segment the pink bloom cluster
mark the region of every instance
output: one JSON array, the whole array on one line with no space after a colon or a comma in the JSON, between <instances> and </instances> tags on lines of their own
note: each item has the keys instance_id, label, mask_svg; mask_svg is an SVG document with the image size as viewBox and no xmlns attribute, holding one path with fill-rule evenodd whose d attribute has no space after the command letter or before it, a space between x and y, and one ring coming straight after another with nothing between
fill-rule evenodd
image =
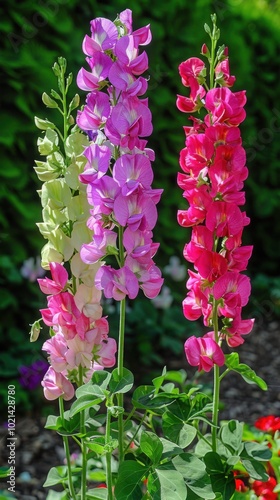
<instances>
[{"instance_id":1,"label":"pink bloom cluster","mask_svg":"<svg viewBox=\"0 0 280 500\"><path fill-rule=\"evenodd\" d=\"M43 350L48 353L50 366L42 381L45 398L52 400L61 396L66 400L72 399L74 392L72 381L76 381L79 367L83 368L84 382L88 380L93 372L108 367L112 367L115 363L116 341L108 336L108 323L106 318L102 316L102 307L100 306L101 292L83 284L79 285L75 294L67 290L68 274L66 270L61 264L52 262L50 268L52 279L47 278L38 280L41 291L47 295L48 308L40 310L45 325L52 327L53 336L43 344Z\"/></svg>"},{"instance_id":2,"label":"pink bloom cluster","mask_svg":"<svg viewBox=\"0 0 280 500\"><path fill-rule=\"evenodd\" d=\"M105 297L120 300L127 296L131 299L136 298L140 287L148 298L154 298L160 291L163 281L159 268L155 265L153 258L160 244L153 242L153 229L157 220L157 206L163 190L151 188L153 177L151 163L154 159L154 152L146 147L147 142L144 138L152 134L152 121L147 99L139 99L147 90L147 79L141 76L148 68L148 58L146 52L139 52L141 46L147 45L152 38L149 25L135 31L132 30L132 14L130 9L125 9L114 23L104 18L98 18L91 21L91 36L85 36L82 47L91 71L82 68L78 73L77 82L80 88L89 92L83 110L77 113L77 125L88 134L91 142L84 152L87 160L84 172L80 176L80 181L87 184L87 195L89 203L92 207L88 226L93 232L93 238L91 242L82 246L80 254L83 261L88 264L96 263L109 255L115 255L118 262L118 269L103 264L97 273L95 283L98 290L104 290ZM120 251L123 244L124 252ZM119 241L116 229L120 235Z\"/></svg>"},{"instance_id":3,"label":"pink bloom cluster","mask_svg":"<svg viewBox=\"0 0 280 500\"><path fill-rule=\"evenodd\" d=\"M188 210L178 210L178 221L181 226L192 228L191 241L186 244L183 252L186 260L193 263L194 271L189 270L189 278L187 282L188 293L183 303L183 313L188 320L195 320L203 316L204 326L213 327L213 311L216 304L220 323L218 344L213 331L209 332L202 338L190 337L185 344L186 355L190 364L206 371L210 370L214 363L220 366L224 365L224 355L220 346L224 338L231 348L244 343L243 335L249 334L253 326L253 319L241 320L241 309L247 304L250 293L250 279L240 272L245 271L252 252L252 246L242 246L242 229L249 223L249 219L240 207L246 202L243 187L244 181L247 177L246 158L238 126L245 118L244 106L246 101L245 91L233 92L228 88L235 82L235 77L230 75L226 48L215 69L215 87L207 91L202 84L205 80L206 69L203 61L197 58L191 58L179 65L179 72L184 86L190 88L190 97L178 95L177 106L183 112L191 112L205 108L204 119L190 118L194 124L190 127L184 127L186 138L185 147L180 154L180 163L183 173L178 173L178 183L189 206ZM203 47L202 53L208 50Z\"/></svg>"}]
</instances>

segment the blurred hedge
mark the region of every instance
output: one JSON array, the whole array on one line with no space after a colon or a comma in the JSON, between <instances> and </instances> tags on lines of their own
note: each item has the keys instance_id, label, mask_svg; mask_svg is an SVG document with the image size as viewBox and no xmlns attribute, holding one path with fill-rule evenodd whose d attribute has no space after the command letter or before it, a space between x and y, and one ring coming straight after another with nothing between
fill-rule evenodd
<instances>
[{"instance_id":1,"label":"blurred hedge","mask_svg":"<svg viewBox=\"0 0 280 500\"><path fill-rule=\"evenodd\" d=\"M0 135L1 151L0 215L1 233L0 280L1 344L7 351L7 342L14 363L8 358L1 373L5 377L16 376L18 363L31 362L39 348L23 341L28 329L44 299L38 293L36 285L23 278L20 271L23 261L39 254L43 241L34 224L41 219L40 203L36 191L39 186L32 168L38 155L36 145L38 133L34 124L33 115L44 117L46 113L40 95L54 86L51 67L59 55L67 57L69 70L76 74L79 68L85 64L81 44L84 35L89 32L89 21L96 16L115 18L115 14L128 7L133 9L134 29L151 22L153 41L148 50L150 65L149 103L153 113L154 133L148 144L156 150L155 175L155 187L164 187L165 191L159 209L159 222L155 232L156 240L162 242L158 261L164 266L172 254L181 256L184 243L187 239L186 231L178 226L176 219L177 208L186 206L176 185L179 152L185 143L182 125L187 123L187 116L179 113L175 106L176 94L185 90L181 85L177 70L180 62L199 53L202 43L207 40L203 27L204 22L210 22L210 14L216 11L222 35L221 42L229 46L232 74L237 76L236 90L247 89L247 121L242 126L243 139L247 149L250 177L247 182L247 212L253 222L246 230L246 243L254 244L255 248L249 271L253 275L261 272L267 278L280 275L278 260L280 252L280 226L278 222L280 202L280 111L279 98L280 36L279 31L280 15L279 2L248 0L198 0L194 2L175 0L166 3L161 0L140 0L136 2L117 0L113 2L69 0L25 0L21 2L11 0L0 5L0 21L2 49L0 55L1 67L4 74L0 98L2 115Z\"/></svg>"}]
</instances>

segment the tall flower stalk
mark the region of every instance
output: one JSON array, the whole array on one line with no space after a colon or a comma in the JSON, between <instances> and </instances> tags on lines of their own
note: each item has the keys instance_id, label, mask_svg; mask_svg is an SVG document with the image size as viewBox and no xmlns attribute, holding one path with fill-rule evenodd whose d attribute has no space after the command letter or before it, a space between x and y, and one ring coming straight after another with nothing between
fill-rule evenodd
<instances>
[{"instance_id":1,"label":"tall flower stalk","mask_svg":"<svg viewBox=\"0 0 280 500\"><path fill-rule=\"evenodd\" d=\"M87 264L103 263L95 276L95 285L98 290L102 290L106 298L113 299L120 302L119 338L118 343L118 375L122 379L124 366L125 322L126 299L134 300L141 288L147 297L154 298L160 291L163 281L160 270L155 266L153 258L160 244L152 242L152 231L156 223L157 215L156 205L160 199L162 190L151 189L153 174L151 163L154 158L154 152L147 147L146 137L152 133L151 113L146 99L140 99L147 90L147 78L140 76L148 70L148 58L145 51L140 52L141 47L147 45L152 38L149 25L135 31L132 28L132 13L129 8L122 12L114 23L107 19L98 18L91 21L91 36L86 35L83 42L83 48L90 71L81 68L77 78L78 87L88 92L84 109L77 114L77 125L89 135L90 143L84 153L87 160L84 172L79 179L87 185L87 198L91 208L88 226L93 232L91 243L82 245L80 253L81 259ZM119 458L122 463L124 454L123 431L123 411L119 415ZM123 393L118 395L118 407L123 408Z\"/></svg>"},{"instance_id":2,"label":"tall flower stalk","mask_svg":"<svg viewBox=\"0 0 280 500\"><path fill-rule=\"evenodd\" d=\"M214 384L212 426L212 450L217 451L217 437L219 404L220 368L224 365L226 359L222 348L225 341L233 349L244 342L244 336L252 330L254 319L241 319L243 307L248 303L250 292L250 279L241 272L246 270L253 246L242 246L243 227L249 224L249 219L241 208L245 204L244 182L248 175L246 165L246 155L242 143L239 125L245 118L244 106L246 102L245 91L233 92L229 88L236 82L229 70L228 49L223 46L216 50L217 43L220 34L216 24L216 16L212 15L213 29L205 24L205 29L211 40L210 50L204 43L201 53L209 60L209 80L207 76L207 68L201 59L193 57L179 64L179 72L184 86L191 89L188 97L178 95L177 106L182 112L190 113L199 112L199 118L191 116L192 126L184 127L186 138L185 148L180 152L180 163L183 173L178 173L178 186L183 189L183 196L189 204L188 210L178 210L178 222L182 227L192 228L191 241L186 244L183 252L186 260L194 265L194 270L189 270L189 278L187 282L188 293L183 302L183 313L188 320L196 320L202 316L204 325L211 330L201 338L191 337L185 342L185 351L188 362L199 370L210 371L214 366Z\"/></svg>"}]
</instances>

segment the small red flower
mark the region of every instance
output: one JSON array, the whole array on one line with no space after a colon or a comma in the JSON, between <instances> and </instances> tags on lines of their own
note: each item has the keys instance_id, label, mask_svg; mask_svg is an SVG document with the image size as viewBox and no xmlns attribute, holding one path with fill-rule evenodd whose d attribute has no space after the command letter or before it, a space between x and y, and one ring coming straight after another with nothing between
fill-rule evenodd
<instances>
[{"instance_id":1,"label":"small red flower","mask_svg":"<svg viewBox=\"0 0 280 500\"><path fill-rule=\"evenodd\" d=\"M280 429L280 417L276 417L272 415L267 415L269 416L262 417L258 419L255 423L255 427L263 431L270 432L275 432Z\"/></svg>"},{"instance_id":2,"label":"small red flower","mask_svg":"<svg viewBox=\"0 0 280 500\"><path fill-rule=\"evenodd\" d=\"M273 477L269 477L269 480L265 482L259 481L257 481L257 480L253 482L252 487L254 491L259 498L259 500L277 500L278 498L278 494L273 492L273 490L275 487L277 483L276 479Z\"/></svg>"}]
</instances>

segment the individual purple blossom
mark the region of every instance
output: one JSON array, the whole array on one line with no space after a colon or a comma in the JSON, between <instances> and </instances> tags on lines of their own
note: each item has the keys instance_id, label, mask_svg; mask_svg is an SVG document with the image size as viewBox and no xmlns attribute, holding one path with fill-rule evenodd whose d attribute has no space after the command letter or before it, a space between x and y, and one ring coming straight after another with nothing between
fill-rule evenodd
<instances>
[{"instance_id":1,"label":"individual purple blossom","mask_svg":"<svg viewBox=\"0 0 280 500\"><path fill-rule=\"evenodd\" d=\"M82 174L80 174L80 181L84 183L91 183L105 175L109 167L111 156L111 151L106 145L100 146L96 144L92 144L84 150L84 154L88 161Z\"/></svg>"},{"instance_id":2,"label":"individual purple blossom","mask_svg":"<svg viewBox=\"0 0 280 500\"><path fill-rule=\"evenodd\" d=\"M117 270L111 268L111 266L102 266L98 271L96 275L95 284L96 288L104 291L105 296L108 298L113 298L116 300L121 300L127 296L131 299L135 299L139 291L139 287L138 280L133 272L126 266L123 267Z\"/></svg>"},{"instance_id":3,"label":"individual purple blossom","mask_svg":"<svg viewBox=\"0 0 280 500\"><path fill-rule=\"evenodd\" d=\"M106 255L112 253L112 249L115 249L117 254L116 239L117 241L117 233L113 231L109 230L103 230L103 234L98 234L93 236L93 240L88 244L84 244L81 249L80 254L82 259L84 263L91 264L96 263L100 259Z\"/></svg>"},{"instance_id":4,"label":"individual purple blossom","mask_svg":"<svg viewBox=\"0 0 280 500\"><path fill-rule=\"evenodd\" d=\"M80 89L87 91L91 91L99 88L99 84L107 78L109 74L110 69L112 65L112 61L110 57L105 54L98 52L94 57L94 59L88 58L87 57L87 61L92 71L88 71L83 68L81 68L77 76L77 84Z\"/></svg>"},{"instance_id":5,"label":"individual purple blossom","mask_svg":"<svg viewBox=\"0 0 280 500\"><path fill-rule=\"evenodd\" d=\"M113 170L113 177L117 182L121 188L122 195L125 196L132 194L138 187L149 189L153 179L153 173L150 161L147 156L140 154L131 155L125 154L116 160Z\"/></svg>"},{"instance_id":6,"label":"individual purple blossom","mask_svg":"<svg viewBox=\"0 0 280 500\"><path fill-rule=\"evenodd\" d=\"M79 127L83 130L88 131L97 131L107 119L110 113L111 107L108 95L102 92L95 90L88 94L86 101L86 105L82 111L79 110L77 114L77 123Z\"/></svg>"}]
</instances>

